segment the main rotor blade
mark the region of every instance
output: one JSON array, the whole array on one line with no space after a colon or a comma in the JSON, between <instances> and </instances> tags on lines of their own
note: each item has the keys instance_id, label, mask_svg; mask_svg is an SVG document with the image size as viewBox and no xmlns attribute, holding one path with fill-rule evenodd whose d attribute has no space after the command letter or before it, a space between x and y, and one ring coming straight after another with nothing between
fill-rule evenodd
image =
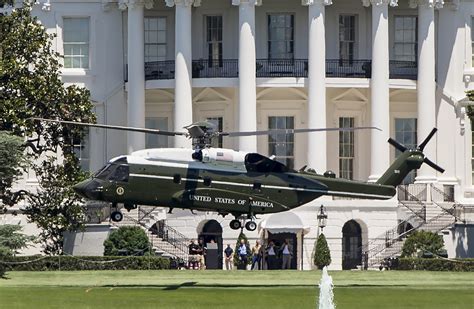
<instances>
[{"instance_id":1,"label":"main rotor blade","mask_svg":"<svg viewBox=\"0 0 474 309\"><path fill-rule=\"evenodd\" d=\"M98 128L118 130L134 132L148 133L153 134L169 136L185 135L188 133L182 132L173 132L160 130L156 129L152 129L132 127L123 126L109 125L101 124L85 123L70 121L55 120L51 119L37 118L29 118L35 121L44 122L56 123L68 125L74 125L78 126Z\"/></svg>"},{"instance_id":2,"label":"main rotor blade","mask_svg":"<svg viewBox=\"0 0 474 309\"><path fill-rule=\"evenodd\" d=\"M354 127L352 128L325 128L303 129L283 129L267 130L259 131L237 132L219 132L218 135L233 137L244 136L264 135L279 134L288 134L303 133L312 132L335 131L351 131L369 129L373 129L381 131L378 127Z\"/></svg>"},{"instance_id":3,"label":"main rotor blade","mask_svg":"<svg viewBox=\"0 0 474 309\"><path fill-rule=\"evenodd\" d=\"M433 136L437 131L437 128L433 128L432 130L422 143L417 147L422 151Z\"/></svg>"},{"instance_id":4,"label":"main rotor blade","mask_svg":"<svg viewBox=\"0 0 474 309\"><path fill-rule=\"evenodd\" d=\"M445 170L441 167L429 159L425 157L423 161L428 165L434 169L441 173L444 173Z\"/></svg>"},{"instance_id":5,"label":"main rotor blade","mask_svg":"<svg viewBox=\"0 0 474 309\"><path fill-rule=\"evenodd\" d=\"M391 138L389 138L388 141L388 143L395 147L397 149L402 152L405 152L407 149L407 147L406 147L397 141Z\"/></svg>"}]
</instances>

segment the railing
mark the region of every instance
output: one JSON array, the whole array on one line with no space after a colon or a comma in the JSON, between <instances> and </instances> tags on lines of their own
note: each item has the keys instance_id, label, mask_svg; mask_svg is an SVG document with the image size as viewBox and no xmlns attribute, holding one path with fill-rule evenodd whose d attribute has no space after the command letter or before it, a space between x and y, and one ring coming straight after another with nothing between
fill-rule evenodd
<instances>
[{"instance_id":1,"label":"railing","mask_svg":"<svg viewBox=\"0 0 474 309\"><path fill-rule=\"evenodd\" d=\"M427 199L427 184L410 184L406 185L401 185L397 186L398 192L397 196L399 201L415 201L417 202L422 201L426 201Z\"/></svg>"},{"instance_id":2,"label":"railing","mask_svg":"<svg viewBox=\"0 0 474 309\"><path fill-rule=\"evenodd\" d=\"M165 61L147 62L145 64L145 76L146 80L165 79L174 79L175 75L175 61L173 60L167 60L169 61Z\"/></svg>"},{"instance_id":3,"label":"railing","mask_svg":"<svg viewBox=\"0 0 474 309\"><path fill-rule=\"evenodd\" d=\"M417 62L413 61L402 61L390 60L389 63L389 78L392 79L404 79L417 80L418 71Z\"/></svg>"},{"instance_id":4,"label":"railing","mask_svg":"<svg viewBox=\"0 0 474 309\"><path fill-rule=\"evenodd\" d=\"M308 61L307 59L258 59L256 62L256 76L265 78L278 77L307 77Z\"/></svg>"},{"instance_id":5,"label":"railing","mask_svg":"<svg viewBox=\"0 0 474 309\"><path fill-rule=\"evenodd\" d=\"M256 77L263 78L293 77L297 78L308 77L308 59L256 59ZM226 59L214 60L200 59L192 61L191 69L193 78L237 78L239 73L238 66L238 59ZM330 78L371 78L371 59L363 60L356 60L326 59L326 76ZM175 60L149 62L145 63L145 76L146 80L159 80L174 79L175 73ZM412 61L400 61L390 60L389 64L390 74L390 78L417 80L417 63ZM125 69L125 80L127 80L127 66Z\"/></svg>"},{"instance_id":6,"label":"railing","mask_svg":"<svg viewBox=\"0 0 474 309\"><path fill-rule=\"evenodd\" d=\"M178 251L179 249L181 255L182 254L188 255L188 247L190 240L183 234L179 232L173 228L167 225L164 220L159 220L155 226L151 228L152 232L162 239L162 240L167 242L174 246ZM175 254L178 256L179 254Z\"/></svg>"},{"instance_id":7,"label":"railing","mask_svg":"<svg viewBox=\"0 0 474 309\"><path fill-rule=\"evenodd\" d=\"M209 60L202 59L198 60L192 60L192 78L238 78L238 59L233 59Z\"/></svg>"}]
</instances>

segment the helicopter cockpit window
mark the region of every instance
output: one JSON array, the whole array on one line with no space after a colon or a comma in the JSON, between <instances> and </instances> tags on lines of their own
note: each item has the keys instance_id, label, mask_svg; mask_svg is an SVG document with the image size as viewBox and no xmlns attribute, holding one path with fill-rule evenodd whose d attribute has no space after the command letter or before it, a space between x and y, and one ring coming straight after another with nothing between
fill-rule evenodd
<instances>
[{"instance_id":1,"label":"helicopter cockpit window","mask_svg":"<svg viewBox=\"0 0 474 309\"><path fill-rule=\"evenodd\" d=\"M128 182L129 178L129 166L125 165L121 165L117 167L110 177L110 180L122 182Z\"/></svg>"},{"instance_id":2,"label":"helicopter cockpit window","mask_svg":"<svg viewBox=\"0 0 474 309\"><path fill-rule=\"evenodd\" d=\"M279 173L288 172L289 168L280 162L276 161L264 156L257 153L248 153L245 158L245 165L248 172L271 173Z\"/></svg>"},{"instance_id":3,"label":"helicopter cockpit window","mask_svg":"<svg viewBox=\"0 0 474 309\"><path fill-rule=\"evenodd\" d=\"M113 166L110 164L108 164L105 166L94 175L94 178L96 178L104 180L109 176L113 169Z\"/></svg>"}]
</instances>

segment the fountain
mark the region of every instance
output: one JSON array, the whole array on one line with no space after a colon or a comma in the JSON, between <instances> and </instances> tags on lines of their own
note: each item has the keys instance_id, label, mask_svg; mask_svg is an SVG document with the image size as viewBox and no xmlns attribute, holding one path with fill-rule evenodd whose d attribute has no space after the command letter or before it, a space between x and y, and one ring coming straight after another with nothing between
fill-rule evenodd
<instances>
[{"instance_id":1,"label":"fountain","mask_svg":"<svg viewBox=\"0 0 474 309\"><path fill-rule=\"evenodd\" d=\"M321 280L319 286L319 301L318 308L321 309L335 309L335 305L333 301L334 296L333 291L333 286L332 277L328 275L327 267L325 266L322 271L322 275Z\"/></svg>"}]
</instances>

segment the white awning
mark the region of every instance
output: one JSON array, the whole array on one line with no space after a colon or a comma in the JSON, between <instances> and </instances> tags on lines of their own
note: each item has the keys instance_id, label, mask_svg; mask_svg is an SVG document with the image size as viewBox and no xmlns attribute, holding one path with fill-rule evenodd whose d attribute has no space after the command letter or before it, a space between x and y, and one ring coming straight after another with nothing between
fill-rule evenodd
<instances>
[{"instance_id":1,"label":"white awning","mask_svg":"<svg viewBox=\"0 0 474 309\"><path fill-rule=\"evenodd\" d=\"M283 233L296 233L303 232L303 234L307 234L311 227L305 227L300 217L296 213L290 212L280 212L272 215L261 222L259 228L261 230L266 230L272 234Z\"/></svg>"}]
</instances>

